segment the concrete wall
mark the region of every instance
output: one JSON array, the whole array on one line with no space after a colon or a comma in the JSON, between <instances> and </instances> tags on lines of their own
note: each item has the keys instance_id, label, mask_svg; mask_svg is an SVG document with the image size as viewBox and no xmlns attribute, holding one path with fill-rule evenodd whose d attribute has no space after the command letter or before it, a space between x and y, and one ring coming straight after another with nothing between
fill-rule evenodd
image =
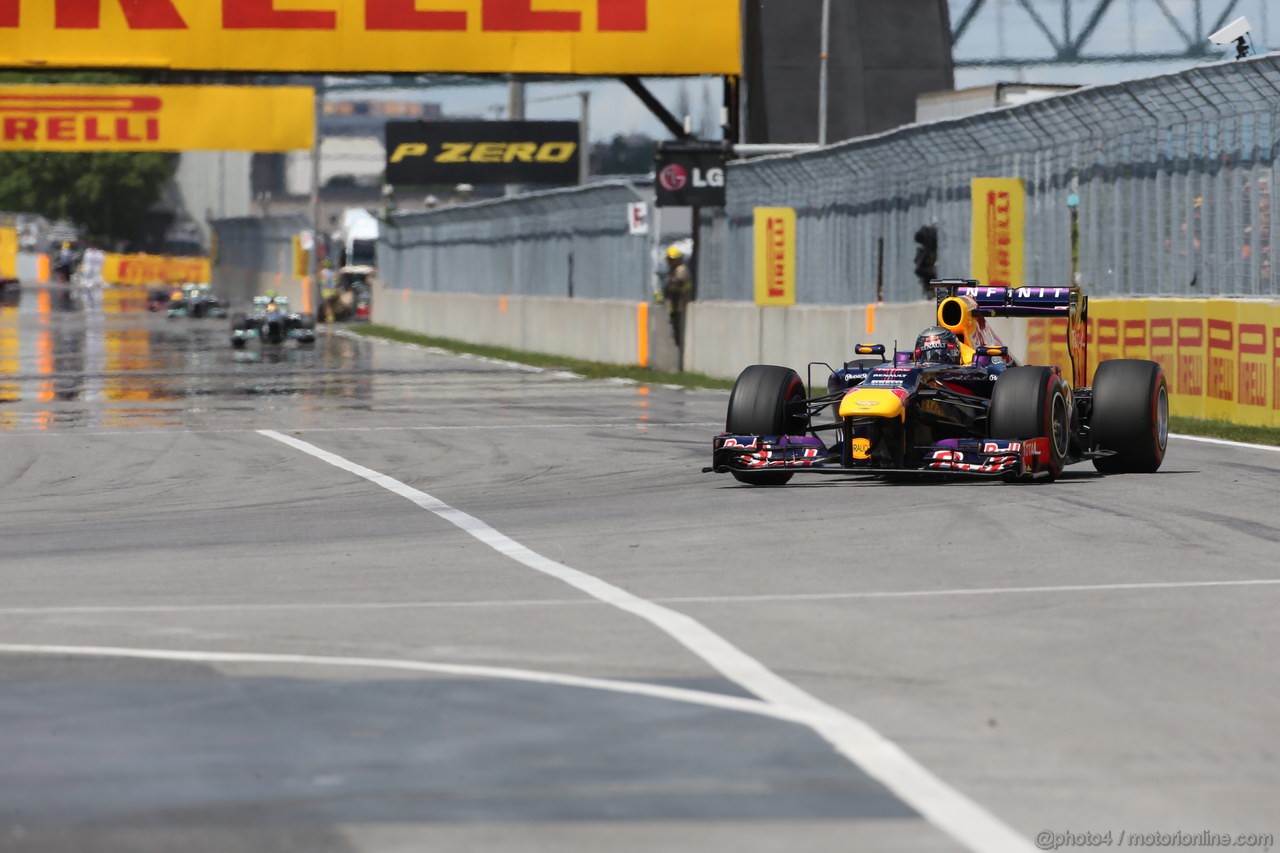
<instances>
[{"instance_id":1,"label":"concrete wall","mask_svg":"<svg viewBox=\"0 0 1280 853\"><path fill-rule=\"evenodd\" d=\"M857 343L883 343L887 350L911 348L922 329L936 322L933 302L922 301L913 303L877 305L870 311L867 306L796 306L788 308L761 307L737 302L697 302L690 306L689 333L685 362L687 370L732 379L746 366L755 363L779 364L792 367L803 373L808 362L825 362L835 367L856 357L853 350ZM1026 356L1026 321L1003 318L992 321L992 327L1018 359Z\"/></svg>"},{"instance_id":2,"label":"concrete wall","mask_svg":"<svg viewBox=\"0 0 1280 853\"><path fill-rule=\"evenodd\" d=\"M211 284L215 292L228 301L232 311L247 310L253 297L273 290L289 299L291 310L314 312L313 300L309 300L301 281L292 276L259 272L255 270L225 266L214 266Z\"/></svg>"},{"instance_id":3,"label":"concrete wall","mask_svg":"<svg viewBox=\"0 0 1280 853\"><path fill-rule=\"evenodd\" d=\"M39 276L39 262L40 254L31 252L19 252L17 258L17 277L19 281L28 284L42 283Z\"/></svg>"},{"instance_id":4,"label":"concrete wall","mask_svg":"<svg viewBox=\"0 0 1280 853\"><path fill-rule=\"evenodd\" d=\"M382 282L373 283L372 322L426 335L513 349L616 364L638 364L641 351L647 346L649 365L664 370L677 370L678 359L665 312L633 301L617 300L580 300L552 297L493 296L469 294L431 293L387 288ZM640 329L643 321L646 329L643 348Z\"/></svg>"},{"instance_id":5,"label":"concrete wall","mask_svg":"<svg viewBox=\"0 0 1280 853\"><path fill-rule=\"evenodd\" d=\"M376 281L373 290L373 322L426 335L615 364L638 364L640 347L638 304L630 301L429 293L389 288ZM735 302L700 302L690 305L683 369L721 378L734 378L748 365L758 363L782 364L803 373L810 360L837 366L856 357L853 349L858 342L883 343L887 349L911 347L921 330L935 322L934 303L923 301L909 304L866 306L767 308ZM660 306L648 306L648 365L661 370L676 370L680 365L666 313ZM1025 320L999 319L991 324L1017 358L1025 358L1027 337Z\"/></svg>"}]
</instances>

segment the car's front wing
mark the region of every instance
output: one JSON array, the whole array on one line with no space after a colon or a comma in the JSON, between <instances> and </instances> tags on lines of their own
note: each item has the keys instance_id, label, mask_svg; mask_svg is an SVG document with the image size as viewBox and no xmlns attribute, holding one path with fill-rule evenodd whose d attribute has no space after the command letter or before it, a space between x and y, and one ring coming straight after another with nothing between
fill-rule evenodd
<instances>
[{"instance_id":1,"label":"car's front wing","mask_svg":"<svg viewBox=\"0 0 1280 853\"><path fill-rule=\"evenodd\" d=\"M784 470L800 473L879 476L888 473L904 473L1015 479L1037 479L1048 477L1049 438L1040 438L1017 441L986 439L947 439L929 447L917 448L920 466L907 468L878 465L872 460L855 460L853 465L843 465L840 446L829 448L820 440L809 436L760 436L736 435L725 433L713 438L713 464L703 471L709 473L714 472Z\"/></svg>"}]
</instances>

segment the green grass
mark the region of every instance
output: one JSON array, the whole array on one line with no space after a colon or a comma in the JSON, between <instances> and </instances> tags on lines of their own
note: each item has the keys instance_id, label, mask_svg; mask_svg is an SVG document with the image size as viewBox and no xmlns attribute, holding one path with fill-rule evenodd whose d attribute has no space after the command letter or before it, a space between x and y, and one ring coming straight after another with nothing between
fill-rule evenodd
<instances>
[{"instance_id":1,"label":"green grass","mask_svg":"<svg viewBox=\"0 0 1280 853\"><path fill-rule=\"evenodd\" d=\"M1175 433L1223 439L1254 444L1280 446L1280 429L1269 427L1242 425L1224 421L1199 419L1176 416L1170 416L1170 430Z\"/></svg>"},{"instance_id":2,"label":"green grass","mask_svg":"<svg viewBox=\"0 0 1280 853\"><path fill-rule=\"evenodd\" d=\"M525 352L496 346L485 345L423 335L385 326L372 325L349 326L351 331L364 336L434 347L450 351L515 362L537 367L569 371L593 379L620 378L630 379L641 383L675 385L691 388L732 389L733 380L726 380L689 372L671 373L630 365L602 363L549 354Z\"/></svg>"},{"instance_id":3,"label":"green grass","mask_svg":"<svg viewBox=\"0 0 1280 853\"><path fill-rule=\"evenodd\" d=\"M539 353L531 353L494 346L475 344L450 339L431 337L380 325L357 325L348 328L360 335L434 347L458 353L465 353L546 368L566 370L592 379L625 378L643 383L675 385L691 388L730 389L734 381L688 372L670 373L629 365L608 364ZM1236 424L1228 422L1173 416L1170 420L1171 432L1258 444L1280 446L1280 429ZM818 392L826 389L813 389Z\"/></svg>"}]
</instances>

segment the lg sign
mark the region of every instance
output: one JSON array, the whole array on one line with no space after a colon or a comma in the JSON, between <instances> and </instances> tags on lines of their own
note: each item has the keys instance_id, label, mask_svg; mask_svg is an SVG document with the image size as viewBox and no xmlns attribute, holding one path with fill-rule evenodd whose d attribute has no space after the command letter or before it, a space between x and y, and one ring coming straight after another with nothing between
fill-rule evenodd
<instances>
[{"instance_id":1,"label":"lg sign","mask_svg":"<svg viewBox=\"0 0 1280 853\"><path fill-rule=\"evenodd\" d=\"M688 174L685 168L678 164L671 164L661 170L659 177L660 184L665 189L669 191L674 192L684 189L688 182Z\"/></svg>"},{"instance_id":2,"label":"lg sign","mask_svg":"<svg viewBox=\"0 0 1280 853\"><path fill-rule=\"evenodd\" d=\"M224 30L334 30L338 28L337 0L221 0L221 25ZM185 30L189 26L173 0L52 0L55 30L93 30L101 28L103 5L117 5L130 30ZM581 12L546 9L552 3L540 2L538 11L533 9L534 0L480 0L479 30L487 32L583 32ZM368 31L432 31L467 32L470 22L467 10L419 10L417 0L362 0L364 29ZM645 32L648 20L648 0L596 0L598 32ZM22 26L22 0L0 0L0 28L16 28Z\"/></svg>"},{"instance_id":3,"label":"lg sign","mask_svg":"<svg viewBox=\"0 0 1280 853\"><path fill-rule=\"evenodd\" d=\"M702 170L698 168L693 169L693 186L696 188L724 188L725 184L725 169L717 167L707 169L704 177Z\"/></svg>"},{"instance_id":4,"label":"lg sign","mask_svg":"<svg viewBox=\"0 0 1280 853\"><path fill-rule=\"evenodd\" d=\"M689 172L684 166L677 164L671 164L663 169L659 176L659 181L664 189L671 192L677 192L691 185L694 189L721 188L725 187L725 176L723 168L716 167L710 168L705 171L698 167L693 168L691 182Z\"/></svg>"},{"instance_id":5,"label":"lg sign","mask_svg":"<svg viewBox=\"0 0 1280 853\"><path fill-rule=\"evenodd\" d=\"M657 205L662 206L723 206L725 202L727 147L721 143L685 142L662 143L658 150L656 169Z\"/></svg>"}]
</instances>

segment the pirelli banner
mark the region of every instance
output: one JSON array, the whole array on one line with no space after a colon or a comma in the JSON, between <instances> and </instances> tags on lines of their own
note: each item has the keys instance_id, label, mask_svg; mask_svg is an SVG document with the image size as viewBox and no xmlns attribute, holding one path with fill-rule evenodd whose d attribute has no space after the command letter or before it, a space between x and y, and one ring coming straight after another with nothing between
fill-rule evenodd
<instances>
[{"instance_id":1,"label":"pirelli banner","mask_svg":"<svg viewBox=\"0 0 1280 853\"><path fill-rule=\"evenodd\" d=\"M427 72L616 75L720 75L740 73L740 0L0 0L0 66L23 68L76 67L135 67L227 71L423 73Z\"/></svg>"},{"instance_id":2,"label":"pirelli banner","mask_svg":"<svg viewBox=\"0 0 1280 853\"><path fill-rule=\"evenodd\" d=\"M972 213L971 232L971 277L991 286L1019 287L1024 285L1025 205L1025 184L1020 178L976 178L971 180Z\"/></svg>"},{"instance_id":3,"label":"pirelli banner","mask_svg":"<svg viewBox=\"0 0 1280 853\"><path fill-rule=\"evenodd\" d=\"M1118 358L1150 359L1162 364L1169 384L1171 411L1175 415L1255 425L1280 427L1280 304L1221 299L1159 299L1133 300L1090 298L1089 305L1089 377L1100 361ZM1066 364L1066 320L1029 320L1027 362L1034 364Z\"/></svg>"},{"instance_id":4,"label":"pirelli banner","mask_svg":"<svg viewBox=\"0 0 1280 853\"><path fill-rule=\"evenodd\" d=\"M754 208L755 277L755 304L763 306L793 306L796 299L797 238L797 218L794 208Z\"/></svg>"},{"instance_id":5,"label":"pirelli banner","mask_svg":"<svg viewBox=\"0 0 1280 853\"><path fill-rule=\"evenodd\" d=\"M211 279L211 263L208 258L163 256L141 254L131 255L107 254L104 259L103 280L114 285L143 285L197 283L208 283Z\"/></svg>"},{"instance_id":6,"label":"pirelli banner","mask_svg":"<svg viewBox=\"0 0 1280 853\"><path fill-rule=\"evenodd\" d=\"M0 150L51 151L149 151L228 150L275 152L311 148L315 123L314 92L307 87L161 86L26 86L0 86Z\"/></svg>"},{"instance_id":7,"label":"pirelli banner","mask_svg":"<svg viewBox=\"0 0 1280 853\"><path fill-rule=\"evenodd\" d=\"M564 121L518 122L388 122L386 126L386 182L393 185L470 184L576 184L579 179L579 123Z\"/></svg>"}]
</instances>

